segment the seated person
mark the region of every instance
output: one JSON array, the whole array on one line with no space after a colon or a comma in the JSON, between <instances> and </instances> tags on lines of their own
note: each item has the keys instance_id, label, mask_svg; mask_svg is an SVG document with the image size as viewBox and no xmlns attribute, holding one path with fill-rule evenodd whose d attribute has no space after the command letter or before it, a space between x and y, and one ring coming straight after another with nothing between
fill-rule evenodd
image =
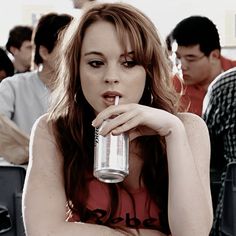
<instances>
[{"instance_id":1,"label":"seated person","mask_svg":"<svg viewBox=\"0 0 236 236\"><path fill-rule=\"evenodd\" d=\"M7 51L13 56L14 72L15 73L20 73L24 72L29 71L32 69L32 63L33 47L32 38L33 28L30 26L17 25L10 30L6 46Z\"/></svg>"},{"instance_id":2,"label":"seated person","mask_svg":"<svg viewBox=\"0 0 236 236\"><path fill-rule=\"evenodd\" d=\"M217 187L217 182L221 182L225 180L222 179L226 170L226 165L231 162L236 160L236 67L225 72L220 75L212 82L208 88L208 91L204 99L203 108L203 114L202 116L206 123L208 127L210 136L211 144L211 173L212 193L213 205L214 211L218 214L221 209L219 209L216 212L216 207L221 208L220 200L219 197L221 196L219 193L221 185ZM219 215L215 216L215 221L218 219Z\"/></svg>"},{"instance_id":3,"label":"seated person","mask_svg":"<svg viewBox=\"0 0 236 236\"><path fill-rule=\"evenodd\" d=\"M105 4L95 4L85 12L80 18L75 20L65 32L63 39L57 46L61 56L58 60L51 106L49 112L37 119L31 133L30 160L23 192L23 217L26 235L48 235L52 236L65 235L74 236L83 235L115 235L164 236L168 235L179 236L208 236L212 222L212 211L209 180L210 145L207 127L201 117L190 113L178 113L176 94L170 82L171 73L163 44L153 23L144 14L134 7L123 3L109 3ZM99 134L105 136L110 133L117 135L126 132L129 137L129 173L122 183L103 183L93 175L94 155L94 130L99 127ZM114 105L116 96L119 96L119 105ZM104 124L103 120L113 118Z\"/></svg>"},{"instance_id":4,"label":"seated person","mask_svg":"<svg viewBox=\"0 0 236 236\"><path fill-rule=\"evenodd\" d=\"M84 9L84 8L93 4L96 3L97 0L72 0L73 6L75 9Z\"/></svg>"},{"instance_id":5,"label":"seated person","mask_svg":"<svg viewBox=\"0 0 236 236\"><path fill-rule=\"evenodd\" d=\"M21 136L17 135L8 137L8 145L6 145L7 140L4 140L4 145L1 144L0 155L10 162L18 164L22 164L28 161L28 152L11 152L12 145L19 145L20 150L28 148L28 142L24 148L19 140L16 140L17 137L26 137L29 141L29 135L34 122L40 116L48 111L49 96L51 92L51 79L54 72L55 53L54 49L57 43L60 31L68 25L72 19L72 16L64 14L59 15L54 13L49 13L41 17L34 32L35 54L34 61L38 67L38 70L22 73L15 74L14 76L6 78L0 83L0 115L4 117L0 121L4 122L5 126L8 124L11 131L20 132ZM14 122L18 129L14 128L9 125ZM8 118L12 121L5 122ZM4 134L6 134L6 130L4 130ZM21 155L18 153L24 153Z\"/></svg>"},{"instance_id":6,"label":"seated person","mask_svg":"<svg viewBox=\"0 0 236 236\"><path fill-rule=\"evenodd\" d=\"M179 76L174 76L174 84L177 91L181 93L182 105L186 110L201 116L203 100L209 85L218 75L224 71L236 66L236 61L232 61L226 58L221 55L221 50L219 34L215 24L211 20L206 17L200 16L191 16L184 19L177 24L170 34L171 41L177 43L176 55L177 59L177 67L181 69L182 80Z\"/></svg>"}]
</instances>

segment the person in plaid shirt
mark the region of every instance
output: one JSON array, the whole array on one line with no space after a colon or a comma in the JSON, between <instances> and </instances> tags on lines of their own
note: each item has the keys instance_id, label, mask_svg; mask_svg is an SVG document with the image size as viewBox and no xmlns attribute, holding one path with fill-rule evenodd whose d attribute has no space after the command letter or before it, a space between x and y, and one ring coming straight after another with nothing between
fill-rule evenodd
<instances>
[{"instance_id":1,"label":"person in plaid shirt","mask_svg":"<svg viewBox=\"0 0 236 236\"><path fill-rule=\"evenodd\" d=\"M231 162L236 160L236 67L235 67L219 75L212 83L209 87L203 103L203 112L202 116L206 123L208 127L211 141L211 186L212 194L213 206L215 213L215 218L213 228L214 231L216 231L217 225L221 216L222 208L222 198L224 178L225 178L226 165ZM219 182L218 187L215 183Z\"/></svg>"}]
</instances>

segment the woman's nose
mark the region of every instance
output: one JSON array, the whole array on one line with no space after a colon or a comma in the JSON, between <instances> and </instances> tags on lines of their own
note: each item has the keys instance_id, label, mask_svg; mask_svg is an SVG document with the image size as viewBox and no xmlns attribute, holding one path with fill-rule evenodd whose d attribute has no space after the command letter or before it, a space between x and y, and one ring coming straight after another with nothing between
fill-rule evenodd
<instances>
[{"instance_id":1,"label":"woman's nose","mask_svg":"<svg viewBox=\"0 0 236 236\"><path fill-rule=\"evenodd\" d=\"M110 78L106 78L105 80L105 83L119 83L119 80L114 78L108 77Z\"/></svg>"},{"instance_id":2,"label":"woman's nose","mask_svg":"<svg viewBox=\"0 0 236 236\"><path fill-rule=\"evenodd\" d=\"M108 67L105 73L104 78L105 83L119 83L120 80L119 73L118 69L113 66L109 67Z\"/></svg>"}]
</instances>

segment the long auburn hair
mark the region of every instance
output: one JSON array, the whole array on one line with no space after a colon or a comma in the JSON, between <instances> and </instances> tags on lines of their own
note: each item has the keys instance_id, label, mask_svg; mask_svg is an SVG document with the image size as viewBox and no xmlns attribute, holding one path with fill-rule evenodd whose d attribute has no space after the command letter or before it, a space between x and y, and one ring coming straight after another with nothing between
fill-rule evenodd
<instances>
[{"instance_id":1,"label":"long auburn hair","mask_svg":"<svg viewBox=\"0 0 236 236\"><path fill-rule=\"evenodd\" d=\"M88 187L88 181L91 180L93 171L94 139L94 129L91 125L92 120L96 117L92 108L85 98L82 91L81 86L79 68L81 52L81 48L84 36L89 26L98 21L107 21L113 24L117 32L118 37L126 52L126 38L127 34L134 52L135 61L146 69L146 83L143 95L139 103L156 108L165 110L176 115L178 104L178 100L171 83L171 71L164 45L154 25L147 16L134 7L123 3L104 3L102 4L97 4L86 10L82 16L78 19L75 18L64 34L58 47L59 52L57 70L55 75L52 105L49 114L49 121L52 123L55 137L64 161L64 171L65 191L70 209L74 214L78 214L81 220L85 222L87 212L86 203L89 194ZM141 155L144 161L144 164L140 175L151 198L158 206L160 210L160 218L163 232L169 232L167 209L168 189L168 180L166 150L165 139L157 135L149 137L140 137L136 140L142 152ZM109 226L109 220L116 212L116 208L119 201L118 188L126 188L121 184L108 184L110 196L110 209L108 218L104 224Z\"/></svg>"}]
</instances>

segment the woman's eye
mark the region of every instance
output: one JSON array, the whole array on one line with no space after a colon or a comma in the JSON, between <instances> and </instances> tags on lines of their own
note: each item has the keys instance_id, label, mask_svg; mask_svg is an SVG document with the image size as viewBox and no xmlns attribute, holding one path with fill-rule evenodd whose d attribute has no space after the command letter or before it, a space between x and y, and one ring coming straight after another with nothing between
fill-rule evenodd
<instances>
[{"instance_id":1,"label":"woman's eye","mask_svg":"<svg viewBox=\"0 0 236 236\"><path fill-rule=\"evenodd\" d=\"M137 65L137 62L133 60L128 60L124 62L123 61L123 65L128 68L131 68Z\"/></svg>"},{"instance_id":2,"label":"woman's eye","mask_svg":"<svg viewBox=\"0 0 236 236\"><path fill-rule=\"evenodd\" d=\"M97 61L92 61L88 62L89 65L95 68L98 68L104 64L102 61L95 60Z\"/></svg>"}]
</instances>

